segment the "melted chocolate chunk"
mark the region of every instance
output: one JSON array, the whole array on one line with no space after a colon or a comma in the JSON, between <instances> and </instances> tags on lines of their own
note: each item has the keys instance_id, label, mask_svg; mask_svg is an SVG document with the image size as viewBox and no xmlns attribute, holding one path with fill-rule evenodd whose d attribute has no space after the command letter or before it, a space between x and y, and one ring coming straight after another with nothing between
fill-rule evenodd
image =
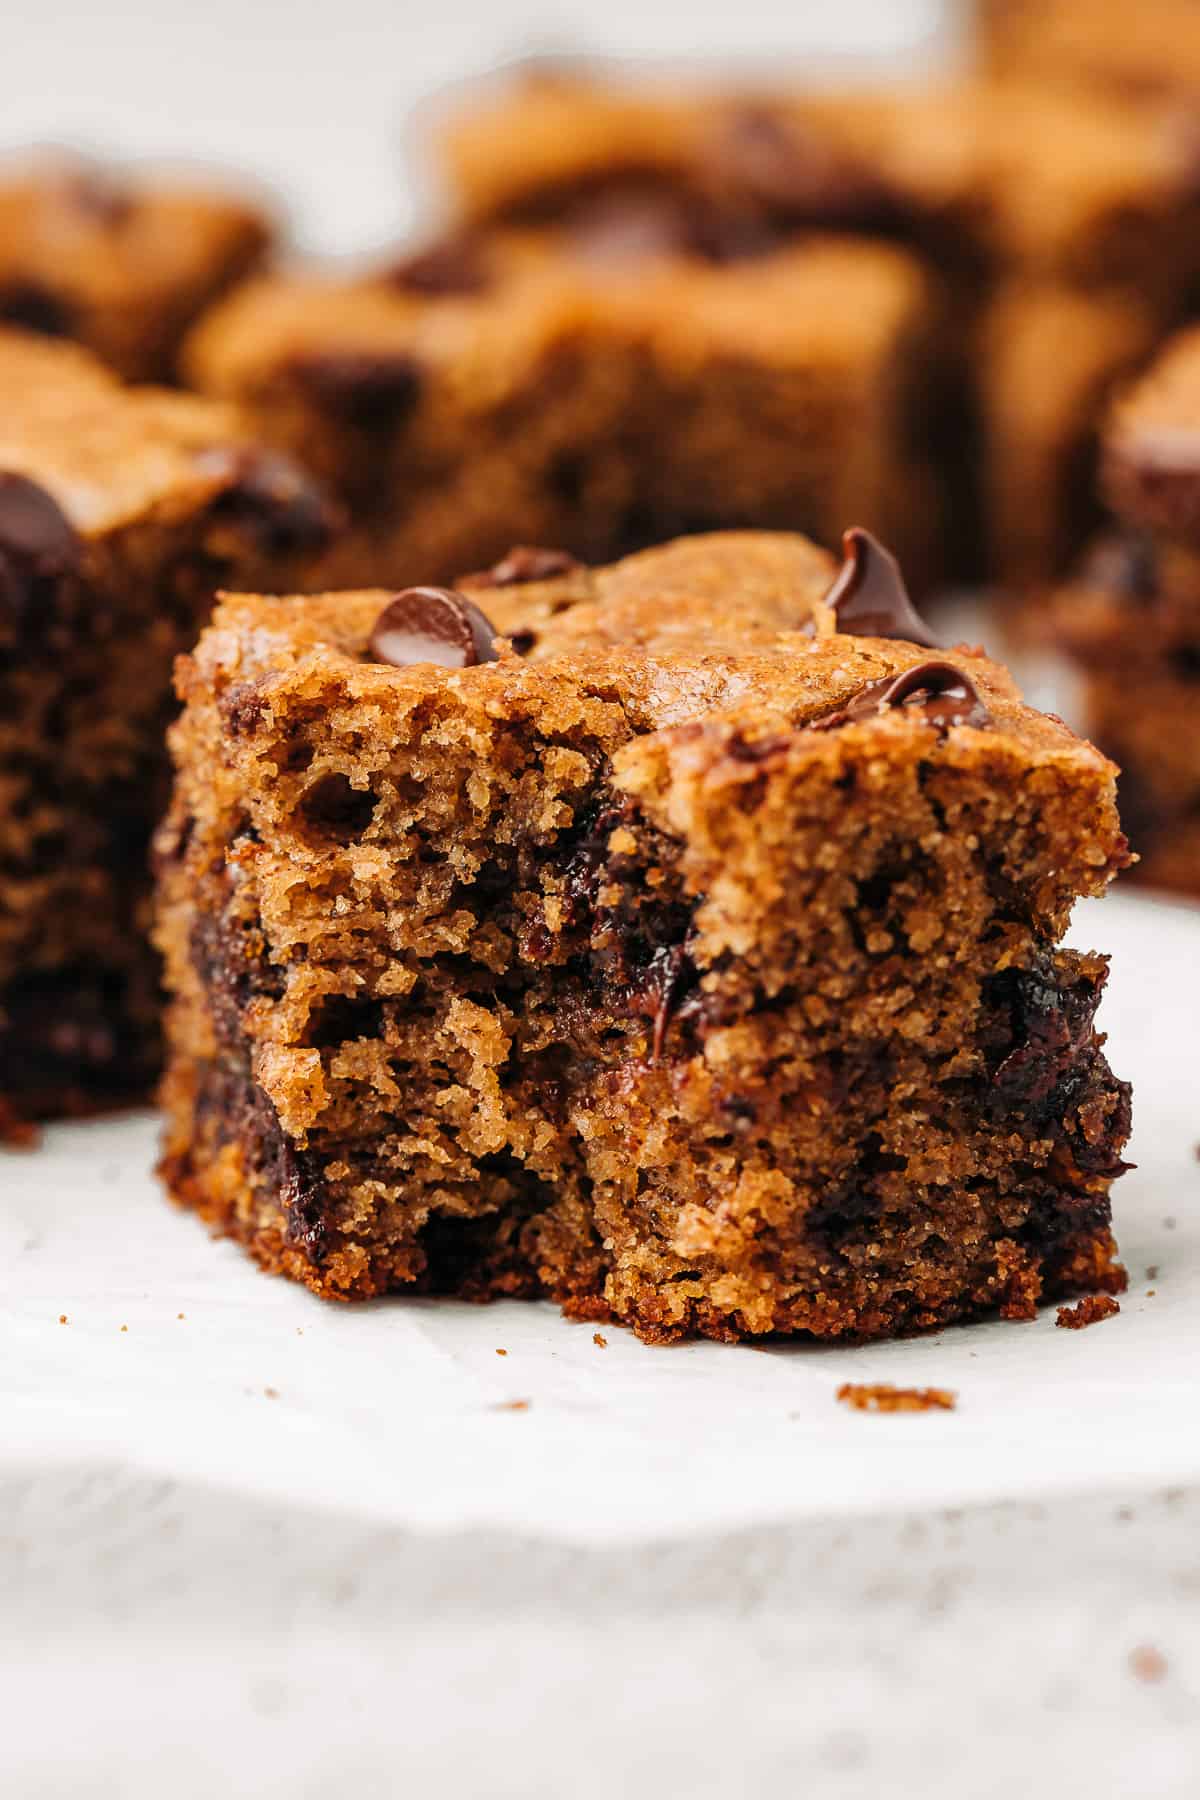
<instances>
[{"instance_id":1,"label":"melted chocolate chunk","mask_svg":"<svg viewBox=\"0 0 1200 1800\"><path fill-rule=\"evenodd\" d=\"M293 366L298 377L323 406L340 416L347 424L368 431L389 431L401 424L415 406L421 389L421 372L414 358L407 354L364 351L347 351L302 357Z\"/></svg>"},{"instance_id":2,"label":"melted chocolate chunk","mask_svg":"<svg viewBox=\"0 0 1200 1800\"><path fill-rule=\"evenodd\" d=\"M880 180L852 155L836 147L796 119L784 119L767 105L748 105L738 108L726 122L710 155L714 178L790 219L816 223L853 222L883 218L892 210L889 194Z\"/></svg>"},{"instance_id":3,"label":"melted chocolate chunk","mask_svg":"<svg viewBox=\"0 0 1200 1800\"><path fill-rule=\"evenodd\" d=\"M492 274L484 248L478 241L466 235L448 239L394 262L385 278L393 285L407 291L429 297L469 296L484 293L492 284Z\"/></svg>"},{"instance_id":4,"label":"melted chocolate chunk","mask_svg":"<svg viewBox=\"0 0 1200 1800\"><path fill-rule=\"evenodd\" d=\"M825 601L835 614L839 630L848 635L867 636L908 641L929 649L941 647L912 605L898 561L869 531L854 527L843 534L844 563Z\"/></svg>"},{"instance_id":5,"label":"melted chocolate chunk","mask_svg":"<svg viewBox=\"0 0 1200 1800\"><path fill-rule=\"evenodd\" d=\"M503 587L546 581L581 569L583 565L566 551L532 546L516 546L490 569L469 577L474 584L482 586Z\"/></svg>"},{"instance_id":6,"label":"melted chocolate chunk","mask_svg":"<svg viewBox=\"0 0 1200 1800\"><path fill-rule=\"evenodd\" d=\"M80 540L56 501L45 489L21 475L0 472L0 629L7 625L18 628L37 611L49 610L61 580L78 569L81 556Z\"/></svg>"},{"instance_id":7,"label":"melted chocolate chunk","mask_svg":"<svg viewBox=\"0 0 1200 1800\"><path fill-rule=\"evenodd\" d=\"M400 668L426 662L454 670L497 660L494 641L497 634L493 625L473 602L455 590L432 587L412 587L396 595L381 612L371 632L368 648L373 660Z\"/></svg>"},{"instance_id":8,"label":"melted chocolate chunk","mask_svg":"<svg viewBox=\"0 0 1200 1800\"><path fill-rule=\"evenodd\" d=\"M60 298L41 286L33 283L21 283L0 289L0 321L49 337L69 336L74 325L71 311Z\"/></svg>"},{"instance_id":9,"label":"melted chocolate chunk","mask_svg":"<svg viewBox=\"0 0 1200 1800\"><path fill-rule=\"evenodd\" d=\"M899 708L919 714L922 722L943 730L957 724L983 728L991 724L991 715L970 678L955 665L929 659L898 675L884 677L866 684L847 704L830 715L812 722L811 729L831 729L875 717L890 709Z\"/></svg>"},{"instance_id":10,"label":"melted chocolate chunk","mask_svg":"<svg viewBox=\"0 0 1200 1800\"><path fill-rule=\"evenodd\" d=\"M233 527L259 554L272 557L317 551L327 546L342 521L340 513L300 466L286 455L261 449L217 446L198 453L197 466L226 484L210 508L213 520Z\"/></svg>"}]
</instances>

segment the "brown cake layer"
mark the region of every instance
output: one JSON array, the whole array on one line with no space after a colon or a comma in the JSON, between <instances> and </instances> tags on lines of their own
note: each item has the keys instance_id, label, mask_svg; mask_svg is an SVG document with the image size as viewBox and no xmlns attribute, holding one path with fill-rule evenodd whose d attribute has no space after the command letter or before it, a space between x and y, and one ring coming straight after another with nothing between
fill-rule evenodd
<instances>
[{"instance_id":1,"label":"brown cake layer","mask_svg":"<svg viewBox=\"0 0 1200 1800\"><path fill-rule=\"evenodd\" d=\"M1059 724L1022 707L1008 675L975 652L933 650L881 552L862 539L832 595L833 563L799 537L730 533L690 539L594 572L551 553L522 551L453 592L227 599L183 670L175 797L160 839L160 937L172 993L165 1174L173 1194L245 1243L261 1261L335 1297L412 1287L478 1294L547 1292L579 1315L624 1319L648 1339L787 1331L872 1336L999 1309L1024 1316L1039 1296L1122 1280L1112 1261L1108 1194L1129 1125L1129 1089L1110 1074L1093 1023L1105 961L1057 947L1075 895L1101 892L1124 857L1109 763Z\"/></svg>"},{"instance_id":2,"label":"brown cake layer","mask_svg":"<svg viewBox=\"0 0 1200 1800\"><path fill-rule=\"evenodd\" d=\"M309 479L283 457L257 448L231 410L180 394L123 388L82 350L0 330L0 1111L68 1111L146 1089L157 1061L156 975L146 938L147 844L166 795L165 726L173 710L169 681L174 657L192 644L219 584L247 578L301 580L306 563L329 542L334 513Z\"/></svg>"}]
</instances>

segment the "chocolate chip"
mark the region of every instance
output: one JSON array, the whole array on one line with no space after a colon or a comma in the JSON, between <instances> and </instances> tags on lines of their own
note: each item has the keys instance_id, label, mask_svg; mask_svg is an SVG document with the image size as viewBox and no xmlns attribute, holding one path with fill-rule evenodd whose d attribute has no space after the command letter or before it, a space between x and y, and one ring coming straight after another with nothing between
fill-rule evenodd
<instances>
[{"instance_id":1,"label":"chocolate chip","mask_svg":"<svg viewBox=\"0 0 1200 1800\"><path fill-rule=\"evenodd\" d=\"M505 587L550 580L579 570L584 566L566 551L532 546L515 546L490 569L466 578L476 585L494 587Z\"/></svg>"},{"instance_id":2,"label":"chocolate chip","mask_svg":"<svg viewBox=\"0 0 1200 1800\"><path fill-rule=\"evenodd\" d=\"M652 188L610 191L578 202L565 221L574 250L586 261L597 266L622 266L654 256L689 256L722 265L765 254L778 243L778 234L758 212L712 199L671 193Z\"/></svg>"},{"instance_id":3,"label":"chocolate chip","mask_svg":"<svg viewBox=\"0 0 1200 1800\"><path fill-rule=\"evenodd\" d=\"M368 647L375 661L398 667L427 663L454 670L497 660L494 644L496 630L479 608L464 595L454 590L431 587L412 587L396 595L381 612L371 632Z\"/></svg>"},{"instance_id":4,"label":"chocolate chip","mask_svg":"<svg viewBox=\"0 0 1200 1800\"><path fill-rule=\"evenodd\" d=\"M811 723L811 729L826 730L876 717L892 708L919 713L922 722L943 730L955 724L983 728L991 724L991 715L970 678L956 666L942 661L928 660L900 673L868 682L844 707Z\"/></svg>"},{"instance_id":5,"label":"chocolate chip","mask_svg":"<svg viewBox=\"0 0 1200 1800\"><path fill-rule=\"evenodd\" d=\"M462 235L441 241L395 262L386 273L385 279L401 289L429 297L469 296L485 292L492 284L492 274L484 248L477 239Z\"/></svg>"},{"instance_id":6,"label":"chocolate chip","mask_svg":"<svg viewBox=\"0 0 1200 1800\"><path fill-rule=\"evenodd\" d=\"M134 209L135 196L131 188L113 172L100 167L86 165L70 174L65 184L65 191L71 204L79 211L106 228L115 229L127 222Z\"/></svg>"},{"instance_id":7,"label":"chocolate chip","mask_svg":"<svg viewBox=\"0 0 1200 1800\"><path fill-rule=\"evenodd\" d=\"M566 222L571 248L580 259L599 267L619 267L652 257L684 253L688 247L688 230L680 202L663 193L618 192L589 197L572 208Z\"/></svg>"},{"instance_id":8,"label":"chocolate chip","mask_svg":"<svg viewBox=\"0 0 1200 1800\"><path fill-rule=\"evenodd\" d=\"M55 499L43 488L19 474L0 472L0 624L20 626L35 608L49 607L60 580L78 569L81 556L80 540Z\"/></svg>"},{"instance_id":9,"label":"chocolate chip","mask_svg":"<svg viewBox=\"0 0 1200 1800\"><path fill-rule=\"evenodd\" d=\"M196 466L222 483L224 488L211 505L210 516L218 523L231 525L261 556L274 557L319 551L329 543L342 521L340 512L298 464L284 454L251 447L216 446L201 451L196 458Z\"/></svg>"},{"instance_id":10,"label":"chocolate chip","mask_svg":"<svg viewBox=\"0 0 1200 1800\"><path fill-rule=\"evenodd\" d=\"M0 289L0 321L44 336L59 337L70 335L73 321L70 310L61 299L43 287L33 283L21 283Z\"/></svg>"},{"instance_id":11,"label":"chocolate chip","mask_svg":"<svg viewBox=\"0 0 1200 1800\"><path fill-rule=\"evenodd\" d=\"M856 158L823 138L818 131L796 119L785 119L767 105L749 105L738 108L726 122L710 154L712 173L718 181L791 218L812 223L857 223L884 217L892 210L889 194L877 176Z\"/></svg>"},{"instance_id":12,"label":"chocolate chip","mask_svg":"<svg viewBox=\"0 0 1200 1800\"><path fill-rule=\"evenodd\" d=\"M824 600L835 614L839 630L845 634L903 640L928 648L941 647L912 604L897 560L869 531L855 527L843 533L843 566Z\"/></svg>"},{"instance_id":13,"label":"chocolate chip","mask_svg":"<svg viewBox=\"0 0 1200 1800\"><path fill-rule=\"evenodd\" d=\"M293 365L296 375L320 403L352 426L369 431L393 430L408 416L418 399L421 386L421 372L414 358L407 354L364 351L349 351L300 357Z\"/></svg>"},{"instance_id":14,"label":"chocolate chip","mask_svg":"<svg viewBox=\"0 0 1200 1800\"><path fill-rule=\"evenodd\" d=\"M1094 588L1126 599L1147 602L1154 600L1158 593L1157 551L1151 539L1145 536L1112 534L1101 539L1086 555L1079 567L1078 578L1080 585Z\"/></svg>"}]
</instances>

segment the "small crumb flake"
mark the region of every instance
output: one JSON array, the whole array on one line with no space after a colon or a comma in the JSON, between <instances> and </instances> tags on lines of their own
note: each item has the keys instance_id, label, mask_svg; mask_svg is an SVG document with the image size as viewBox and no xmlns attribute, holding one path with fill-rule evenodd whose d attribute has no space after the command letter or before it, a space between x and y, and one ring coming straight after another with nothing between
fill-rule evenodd
<instances>
[{"instance_id":1,"label":"small crumb flake","mask_svg":"<svg viewBox=\"0 0 1200 1800\"><path fill-rule=\"evenodd\" d=\"M1146 1267L1145 1272L1145 1278L1149 1281L1156 1281L1159 1275L1159 1264L1151 1264Z\"/></svg>"},{"instance_id":2,"label":"small crumb flake","mask_svg":"<svg viewBox=\"0 0 1200 1800\"><path fill-rule=\"evenodd\" d=\"M889 1383L843 1383L837 1390L836 1400L857 1410L873 1412L920 1412L936 1410L955 1410L957 1401L956 1391L943 1388L902 1388Z\"/></svg>"},{"instance_id":3,"label":"small crumb flake","mask_svg":"<svg viewBox=\"0 0 1200 1800\"><path fill-rule=\"evenodd\" d=\"M64 1325L68 1323L68 1316L64 1313L59 1315L58 1319L59 1325Z\"/></svg>"},{"instance_id":4,"label":"small crumb flake","mask_svg":"<svg viewBox=\"0 0 1200 1800\"><path fill-rule=\"evenodd\" d=\"M495 1353L498 1356L507 1356L508 1353L506 1349L497 1347Z\"/></svg>"},{"instance_id":5,"label":"small crumb flake","mask_svg":"<svg viewBox=\"0 0 1200 1800\"><path fill-rule=\"evenodd\" d=\"M529 1410L531 1403L526 1399L518 1399L497 1403L492 1410L511 1412L525 1412Z\"/></svg>"},{"instance_id":6,"label":"small crumb flake","mask_svg":"<svg viewBox=\"0 0 1200 1800\"><path fill-rule=\"evenodd\" d=\"M182 1311L177 1314L177 1320L184 1321L186 1316Z\"/></svg>"},{"instance_id":7,"label":"small crumb flake","mask_svg":"<svg viewBox=\"0 0 1200 1800\"><path fill-rule=\"evenodd\" d=\"M271 1386L265 1386L263 1390L264 1397L273 1400L279 1398L279 1391L275 1388Z\"/></svg>"},{"instance_id":8,"label":"small crumb flake","mask_svg":"<svg viewBox=\"0 0 1200 1800\"><path fill-rule=\"evenodd\" d=\"M593 1343L598 1347L603 1349L608 1347L608 1341L603 1334L597 1332L593 1334Z\"/></svg>"},{"instance_id":9,"label":"small crumb flake","mask_svg":"<svg viewBox=\"0 0 1200 1800\"><path fill-rule=\"evenodd\" d=\"M1153 1684L1163 1681L1168 1673L1168 1661L1161 1652L1152 1646L1143 1645L1134 1648L1129 1654L1129 1662L1132 1672L1137 1679L1143 1682Z\"/></svg>"},{"instance_id":10,"label":"small crumb flake","mask_svg":"<svg viewBox=\"0 0 1200 1800\"><path fill-rule=\"evenodd\" d=\"M128 1325L123 1323L120 1327L120 1333L128 1333Z\"/></svg>"},{"instance_id":11,"label":"small crumb flake","mask_svg":"<svg viewBox=\"0 0 1200 1800\"><path fill-rule=\"evenodd\" d=\"M1102 1294L1084 1297L1072 1306L1062 1306L1057 1309L1056 1325L1061 1328L1079 1330L1101 1321L1120 1312L1120 1304L1113 1296Z\"/></svg>"}]
</instances>

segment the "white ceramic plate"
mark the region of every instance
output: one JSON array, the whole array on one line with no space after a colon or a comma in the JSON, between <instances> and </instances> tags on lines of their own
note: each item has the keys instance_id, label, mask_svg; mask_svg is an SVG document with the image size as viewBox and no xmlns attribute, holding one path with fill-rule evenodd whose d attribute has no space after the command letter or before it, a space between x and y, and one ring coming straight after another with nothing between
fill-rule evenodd
<instances>
[{"instance_id":1,"label":"white ceramic plate","mask_svg":"<svg viewBox=\"0 0 1200 1800\"><path fill-rule=\"evenodd\" d=\"M263 1277L237 1251L165 1204L154 1180L155 1122L148 1116L52 1129L39 1152L0 1155L0 1403L5 1419L0 1474L64 1465L115 1465L415 1527L492 1525L589 1542L655 1538L832 1514L1185 1481L1200 1476L1200 1435L1191 1428L1200 1358L1200 1132L1194 1071L1200 992L1200 909L1125 894L1079 908L1072 941L1111 951L1114 973L1102 1013L1114 1068L1135 1082L1134 1171L1116 1187L1117 1231L1132 1281L1120 1316L1078 1334L1055 1329L1053 1308L1028 1324L988 1323L873 1348L687 1346L653 1350L611 1327L604 1348L546 1304L483 1307L401 1299L357 1307L323 1305L293 1285ZM951 1386L960 1394L956 1413L892 1417L857 1415L834 1403L835 1387L845 1379Z\"/></svg>"}]
</instances>

